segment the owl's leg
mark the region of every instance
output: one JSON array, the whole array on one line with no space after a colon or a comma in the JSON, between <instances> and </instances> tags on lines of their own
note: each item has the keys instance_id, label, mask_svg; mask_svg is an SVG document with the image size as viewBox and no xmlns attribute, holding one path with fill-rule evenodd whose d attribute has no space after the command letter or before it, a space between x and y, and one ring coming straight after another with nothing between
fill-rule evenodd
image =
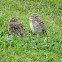
<instances>
[{"instance_id":1,"label":"owl's leg","mask_svg":"<svg viewBox=\"0 0 62 62\"><path fill-rule=\"evenodd\" d=\"M47 42L47 37L45 37L44 42Z\"/></svg>"},{"instance_id":2,"label":"owl's leg","mask_svg":"<svg viewBox=\"0 0 62 62\"><path fill-rule=\"evenodd\" d=\"M38 38L39 34L39 32L37 35Z\"/></svg>"}]
</instances>

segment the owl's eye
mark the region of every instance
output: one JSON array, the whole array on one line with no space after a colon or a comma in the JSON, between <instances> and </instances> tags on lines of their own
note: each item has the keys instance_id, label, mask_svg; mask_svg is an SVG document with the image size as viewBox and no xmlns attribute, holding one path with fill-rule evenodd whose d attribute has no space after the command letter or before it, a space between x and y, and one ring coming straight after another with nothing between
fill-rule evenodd
<instances>
[{"instance_id":1,"label":"owl's eye","mask_svg":"<svg viewBox=\"0 0 62 62\"><path fill-rule=\"evenodd\" d=\"M11 20L14 21L14 19Z\"/></svg>"},{"instance_id":2,"label":"owl's eye","mask_svg":"<svg viewBox=\"0 0 62 62\"><path fill-rule=\"evenodd\" d=\"M16 19L13 20L16 21Z\"/></svg>"},{"instance_id":3,"label":"owl's eye","mask_svg":"<svg viewBox=\"0 0 62 62\"><path fill-rule=\"evenodd\" d=\"M14 23L15 22L19 19L14 19Z\"/></svg>"}]
</instances>

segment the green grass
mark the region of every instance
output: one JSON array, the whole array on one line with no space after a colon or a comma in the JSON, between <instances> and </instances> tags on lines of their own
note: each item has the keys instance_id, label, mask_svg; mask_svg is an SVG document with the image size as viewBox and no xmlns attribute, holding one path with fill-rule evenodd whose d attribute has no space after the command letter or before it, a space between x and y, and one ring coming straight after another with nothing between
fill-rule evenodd
<instances>
[{"instance_id":1,"label":"green grass","mask_svg":"<svg viewBox=\"0 0 62 62\"><path fill-rule=\"evenodd\" d=\"M62 62L62 54L61 56L62 52L62 0L30 0L32 1L28 0L0 0L0 62ZM45 25L48 35L48 41L45 42L44 39L45 38L44 35L40 34L38 38L37 35L33 35L33 33L31 31L29 24L29 18L32 13L37 13L39 14L41 19L44 21ZM24 27L24 34L22 38L20 35L16 35L18 36L14 35L16 36L13 35L9 35L8 30L8 26L9 18L14 16L17 17L19 21L21 21L23 23Z\"/></svg>"}]
</instances>

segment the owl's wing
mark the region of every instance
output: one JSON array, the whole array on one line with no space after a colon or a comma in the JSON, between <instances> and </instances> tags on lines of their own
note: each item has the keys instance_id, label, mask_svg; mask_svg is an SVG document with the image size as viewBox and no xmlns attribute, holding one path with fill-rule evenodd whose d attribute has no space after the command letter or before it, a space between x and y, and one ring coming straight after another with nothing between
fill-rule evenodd
<instances>
[{"instance_id":1,"label":"owl's wing","mask_svg":"<svg viewBox=\"0 0 62 62\"><path fill-rule=\"evenodd\" d=\"M42 28L43 34L45 32L47 36L47 32L46 31L44 22L40 19L39 18L39 23Z\"/></svg>"},{"instance_id":2,"label":"owl's wing","mask_svg":"<svg viewBox=\"0 0 62 62\"><path fill-rule=\"evenodd\" d=\"M9 27L10 31L14 32L15 34L19 33L17 32L18 28L17 24L12 22L9 22Z\"/></svg>"},{"instance_id":3,"label":"owl's wing","mask_svg":"<svg viewBox=\"0 0 62 62\"><path fill-rule=\"evenodd\" d=\"M23 24L20 22L19 21L18 28L18 32L22 37L23 35Z\"/></svg>"},{"instance_id":4,"label":"owl's wing","mask_svg":"<svg viewBox=\"0 0 62 62\"><path fill-rule=\"evenodd\" d=\"M21 22L16 22L12 23L14 22L9 22L8 26L8 30L12 35L12 33L17 34L19 33L22 37L23 35L23 26Z\"/></svg>"}]
</instances>

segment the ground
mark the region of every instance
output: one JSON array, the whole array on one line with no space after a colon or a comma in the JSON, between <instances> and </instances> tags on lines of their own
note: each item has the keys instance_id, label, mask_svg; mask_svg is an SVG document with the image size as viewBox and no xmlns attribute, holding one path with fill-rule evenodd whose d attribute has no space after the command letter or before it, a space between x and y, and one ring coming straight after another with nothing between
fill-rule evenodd
<instances>
[{"instance_id":1,"label":"ground","mask_svg":"<svg viewBox=\"0 0 62 62\"><path fill-rule=\"evenodd\" d=\"M62 0L0 0L0 62L62 62L62 54L61 56L62 52ZM46 30L48 35L46 36L48 36L48 40L45 41L45 36L42 34L38 35L40 36L38 38L36 34L34 36L33 33L30 28L29 23L29 18L32 13L37 13L41 16L40 17L44 22ZM23 37L22 37L19 35L10 35L8 32L8 24L10 17L14 17L13 16L17 17L19 21L23 23L24 28Z\"/></svg>"}]
</instances>

